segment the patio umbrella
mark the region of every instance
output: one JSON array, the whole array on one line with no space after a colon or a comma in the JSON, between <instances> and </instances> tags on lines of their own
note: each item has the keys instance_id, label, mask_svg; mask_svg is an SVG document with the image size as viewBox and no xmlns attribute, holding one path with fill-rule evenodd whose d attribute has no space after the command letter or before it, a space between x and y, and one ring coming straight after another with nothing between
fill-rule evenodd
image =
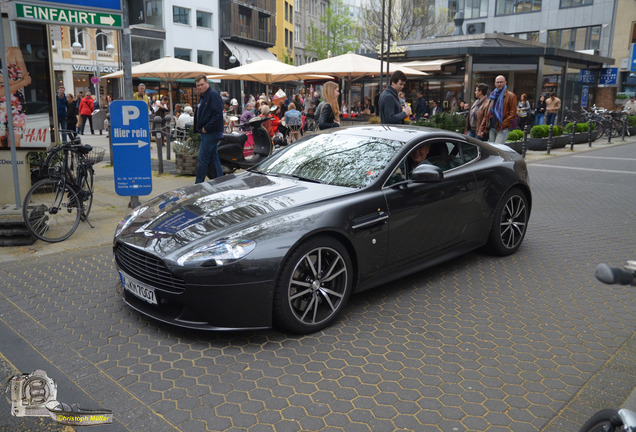
<instances>
[{"instance_id":1,"label":"patio umbrella","mask_svg":"<svg viewBox=\"0 0 636 432\"><path fill-rule=\"evenodd\" d=\"M131 69L133 77L138 77L157 78L168 83L170 85L172 81L179 79L193 78L199 75L224 74L229 72L225 70L189 61L166 56L162 58L134 66ZM117 72L101 77L103 78L123 78L123 70ZM172 91L169 92L170 102L170 112L172 115Z\"/></svg>"},{"instance_id":2,"label":"patio umbrella","mask_svg":"<svg viewBox=\"0 0 636 432\"><path fill-rule=\"evenodd\" d=\"M346 78L349 82L349 103L351 103L351 84L352 80L366 76L375 75L379 75L381 70L381 60L352 53L345 54L306 64L296 67L295 73L320 74L326 74ZM417 70L402 66L398 67L393 63L389 63L389 73L399 69L407 75L424 76L429 74Z\"/></svg>"},{"instance_id":3,"label":"patio umbrella","mask_svg":"<svg viewBox=\"0 0 636 432\"><path fill-rule=\"evenodd\" d=\"M269 85L275 83L287 81L306 79L332 79L331 75L325 75L306 73L296 73L297 67L275 60L265 59L233 68L229 69L222 74L211 74L207 78L216 79L243 80L260 82L267 85L267 94L269 94Z\"/></svg>"}]
</instances>

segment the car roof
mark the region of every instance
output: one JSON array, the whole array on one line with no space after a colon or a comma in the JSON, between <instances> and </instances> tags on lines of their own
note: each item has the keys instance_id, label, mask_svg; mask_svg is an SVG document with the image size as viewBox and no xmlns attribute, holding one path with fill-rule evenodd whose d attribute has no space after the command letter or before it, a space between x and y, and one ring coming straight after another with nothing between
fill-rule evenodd
<instances>
[{"instance_id":1,"label":"car roof","mask_svg":"<svg viewBox=\"0 0 636 432\"><path fill-rule=\"evenodd\" d=\"M432 128L408 125L381 125L369 124L367 125L355 126L333 129L329 132L340 135L350 135L365 136L395 140L406 143L414 139L423 139L434 136L452 136L457 138L463 136L449 131Z\"/></svg>"}]
</instances>

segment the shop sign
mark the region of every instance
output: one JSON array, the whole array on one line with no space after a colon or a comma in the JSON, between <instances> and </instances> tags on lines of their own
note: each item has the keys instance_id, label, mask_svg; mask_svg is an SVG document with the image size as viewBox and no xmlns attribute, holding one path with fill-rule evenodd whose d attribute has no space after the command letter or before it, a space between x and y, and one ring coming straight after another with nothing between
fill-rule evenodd
<instances>
[{"instance_id":1,"label":"shop sign","mask_svg":"<svg viewBox=\"0 0 636 432\"><path fill-rule=\"evenodd\" d=\"M599 85L613 86L617 85L618 75L618 68L603 68L600 70Z\"/></svg>"},{"instance_id":2,"label":"shop sign","mask_svg":"<svg viewBox=\"0 0 636 432\"><path fill-rule=\"evenodd\" d=\"M95 72L95 66L93 65L73 65L73 70L76 72L88 72L92 73ZM113 73L118 71L120 70L116 67L112 66L104 66L100 65L99 68L100 73Z\"/></svg>"},{"instance_id":3,"label":"shop sign","mask_svg":"<svg viewBox=\"0 0 636 432\"><path fill-rule=\"evenodd\" d=\"M581 69L580 72L579 82L585 84L596 84L597 80L597 70L587 69Z\"/></svg>"},{"instance_id":4,"label":"shop sign","mask_svg":"<svg viewBox=\"0 0 636 432\"><path fill-rule=\"evenodd\" d=\"M630 55L630 61L629 70L632 72L636 72L636 44L631 44Z\"/></svg>"}]
</instances>

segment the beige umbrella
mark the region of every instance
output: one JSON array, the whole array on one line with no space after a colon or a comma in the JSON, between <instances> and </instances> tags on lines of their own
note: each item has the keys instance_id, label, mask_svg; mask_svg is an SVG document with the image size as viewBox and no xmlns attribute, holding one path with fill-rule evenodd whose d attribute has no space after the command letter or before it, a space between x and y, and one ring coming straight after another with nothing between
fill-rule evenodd
<instances>
[{"instance_id":1,"label":"beige umbrella","mask_svg":"<svg viewBox=\"0 0 636 432\"><path fill-rule=\"evenodd\" d=\"M162 58L138 65L132 67L132 77L138 77L157 78L170 84L173 80L182 79L193 78L199 75L224 74L228 74L228 71L214 67L167 56ZM123 70L117 72L101 77L103 78L123 78ZM172 114L172 91L169 92L170 100L170 111Z\"/></svg>"},{"instance_id":2,"label":"beige umbrella","mask_svg":"<svg viewBox=\"0 0 636 432\"><path fill-rule=\"evenodd\" d=\"M274 83L296 80L307 79L332 79L333 77L329 75L321 75L302 73L296 73L296 67L276 60L264 59L252 63L248 63L234 68L228 69L225 74L217 74L209 75L208 78L213 79L221 79L255 81L260 82L266 85L266 94L269 94L269 86ZM243 94L241 98L243 101Z\"/></svg>"},{"instance_id":3,"label":"beige umbrella","mask_svg":"<svg viewBox=\"0 0 636 432\"><path fill-rule=\"evenodd\" d=\"M295 73L302 73L325 74L334 75L342 78L346 78L349 82L349 92L348 99L351 104L351 81L354 79L372 75L379 75L381 71L381 61L377 59L353 53L348 53L337 56L302 65L296 68ZM389 63L389 73L400 70L407 75L424 76L429 74L417 70L406 67L398 67L393 63Z\"/></svg>"}]
</instances>

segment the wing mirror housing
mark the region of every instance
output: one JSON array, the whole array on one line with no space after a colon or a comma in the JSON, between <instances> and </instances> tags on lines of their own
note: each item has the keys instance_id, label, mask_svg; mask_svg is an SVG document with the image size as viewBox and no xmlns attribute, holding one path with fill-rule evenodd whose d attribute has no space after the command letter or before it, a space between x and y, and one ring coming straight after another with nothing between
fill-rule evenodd
<instances>
[{"instance_id":1,"label":"wing mirror housing","mask_svg":"<svg viewBox=\"0 0 636 432\"><path fill-rule=\"evenodd\" d=\"M412 171L411 176L411 181L418 183L430 183L439 182L443 180L443 173L441 169L437 166L431 164L425 163L421 163Z\"/></svg>"}]
</instances>

